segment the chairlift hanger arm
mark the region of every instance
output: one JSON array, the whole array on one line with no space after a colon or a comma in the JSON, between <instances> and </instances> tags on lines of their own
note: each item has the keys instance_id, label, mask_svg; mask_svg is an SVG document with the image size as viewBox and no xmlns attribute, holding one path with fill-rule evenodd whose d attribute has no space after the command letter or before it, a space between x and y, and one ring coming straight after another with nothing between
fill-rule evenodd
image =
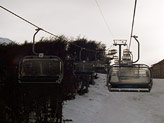
<instances>
[{"instance_id":1,"label":"chairlift hanger arm","mask_svg":"<svg viewBox=\"0 0 164 123\"><path fill-rule=\"evenodd\" d=\"M36 53L35 48L35 37L37 33L41 30L43 30L41 28L37 28L36 31L33 36L33 45L32 50L34 54L35 55L39 55L39 53Z\"/></svg>"},{"instance_id":2,"label":"chairlift hanger arm","mask_svg":"<svg viewBox=\"0 0 164 123\"><path fill-rule=\"evenodd\" d=\"M81 48L79 54L79 61L81 61L81 56L82 50L85 48Z\"/></svg>"},{"instance_id":3,"label":"chairlift hanger arm","mask_svg":"<svg viewBox=\"0 0 164 123\"><path fill-rule=\"evenodd\" d=\"M131 30L130 37L129 48L129 50L131 46L131 42L133 35L132 37L133 33L134 25L136 10L137 4L137 0L135 0L134 8L133 15L132 25Z\"/></svg>"},{"instance_id":4,"label":"chairlift hanger arm","mask_svg":"<svg viewBox=\"0 0 164 123\"><path fill-rule=\"evenodd\" d=\"M136 35L132 36L136 41L138 44L138 56L137 60L132 63L134 63L138 62L140 58L140 44L137 38L138 38L138 36L134 36Z\"/></svg>"}]
</instances>

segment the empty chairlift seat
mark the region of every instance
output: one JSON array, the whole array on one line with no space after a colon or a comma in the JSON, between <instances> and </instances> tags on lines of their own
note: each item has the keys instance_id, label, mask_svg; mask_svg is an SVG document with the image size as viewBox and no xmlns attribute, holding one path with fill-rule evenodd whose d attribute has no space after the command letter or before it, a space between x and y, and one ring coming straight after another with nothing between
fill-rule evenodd
<instances>
[{"instance_id":1,"label":"empty chairlift seat","mask_svg":"<svg viewBox=\"0 0 164 123\"><path fill-rule=\"evenodd\" d=\"M95 67L95 66L93 62L75 62L74 65L74 74L79 75L92 75L93 74L95 70L94 71Z\"/></svg>"},{"instance_id":2,"label":"empty chairlift seat","mask_svg":"<svg viewBox=\"0 0 164 123\"><path fill-rule=\"evenodd\" d=\"M152 77L150 68L146 65L142 64L134 64L131 66L116 66L116 65L111 68L109 72L108 84L110 84L110 90L113 91L150 91L152 86Z\"/></svg>"},{"instance_id":3,"label":"empty chairlift seat","mask_svg":"<svg viewBox=\"0 0 164 123\"><path fill-rule=\"evenodd\" d=\"M19 83L61 83L61 82L63 78L63 64L62 60L58 57L54 56L46 56L42 57L34 56L28 56L24 58L20 61L19 68L19 76L18 74Z\"/></svg>"},{"instance_id":4,"label":"empty chairlift seat","mask_svg":"<svg viewBox=\"0 0 164 123\"><path fill-rule=\"evenodd\" d=\"M104 74L107 73L107 64L103 61L96 61L95 64L95 71L96 73L100 73Z\"/></svg>"}]
</instances>

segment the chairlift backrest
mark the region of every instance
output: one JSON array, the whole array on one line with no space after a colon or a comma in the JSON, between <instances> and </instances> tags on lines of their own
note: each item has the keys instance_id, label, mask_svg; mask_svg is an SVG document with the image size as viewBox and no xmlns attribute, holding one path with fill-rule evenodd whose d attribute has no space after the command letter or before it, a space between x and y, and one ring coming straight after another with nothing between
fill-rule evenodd
<instances>
[{"instance_id":1,"label":"chairlift backrest","mask_svg":"<svg viewBox=\"0 0 164 123\"><path fill-rule=\"evenodd\" d=\"M127 48L123 50L123 54L121 64L129 64L130 65L131 64L132 65L131 53L129 49Z\"/></svg>"},{"instance_id":2,"label":"chairlift backrest","mask_svg":"<svg viewBox=\"0 0 164 123\"><path fill-rule=\"evenodd\" d=\"M76 74L81 75L81 74L84 75L89 75L93 73L94 73L95 65L93 62L75 62L74 65L74 74L78 75Z\"/></svg>"},{"instance_id":3,"label":"chairlift backrest","mask_svg":"<svg viewBox=\"0 0 164 123\"><path fill-rule=\"evenodd\" d=\"M62 60L58 57L54 56L46 56L42 57L34 56L26 56L20 61L19 68L19 76L18 74L19 83L61 83L61 82L63 78L63 64Z\"/></svg>"},{"instance_id":4,"label":"chairlift backrest","mask_svg":"<svg viewBox=\"0 0 164 123\"><path fill-rule=\"evenodd\" d=\"M106 54L106 56L109 60L113 60L114 58L114 56L109 54Z\"/></svg>"},{"instance_id":5,"label":"chairlift backrest","mask_svg":"<svg viewBox=\"0 0 164 123\"><path fill-rule=\"evenodd\" d=\"M117 50L116 49L112 49L108 51L109 56L110 55L113 55L117 53Z\"/></svg>"},{"instance_id":6,"label":"chairlift backrest","mask_svg":"<svg viewBox=\"0 0 164 123\"><path fill-rule=\"evenodd\" d=\"M103 61L96 61L95 64L95 72L98 73L102 73L103 74L107 72L107 63Z\"/></svg>"},{"instance_id":7,"label":"chairlift backrest","mask_svg":"<svg viewBox=\"0 0 164 123\"><path fill-rule=\"evenodd\" d=\"M109 72L110 77L111 79L111 83L128 84L148 84L152 81L151 80L152 77L150 68L146 65L142 64L134 64L131 66L112 66L112 67Z\"/></svg>"}]
</instances>

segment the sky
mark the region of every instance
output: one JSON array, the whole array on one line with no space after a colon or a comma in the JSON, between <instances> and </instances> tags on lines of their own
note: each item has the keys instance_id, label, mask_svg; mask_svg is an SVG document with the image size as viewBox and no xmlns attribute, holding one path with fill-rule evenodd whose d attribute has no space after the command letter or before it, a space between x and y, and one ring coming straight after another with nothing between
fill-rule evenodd
<instances>
[{"instance_id":1,"label":"sky","mask_svg":"<svg viewBox=\"0 0 164 123\"><path fill-rule=\"evenodd\" d=\"M108 30L107 26L104 22L99 10L96 4L95 0L0 0L0 5L7 8L42 28L56 35L64 35L69 38L84 37L89 40L93 40L104 43L109 48L113 43L113 39L126 39L129 44L131 25L132 21L133 9L135 0L97 0L111 31ZM140 59L139 63L151 65L160 61L164 59L164 55L163 51L164 47L164 0L138 0L137 3L136 15L134 28L134 32L133 34L138 36L138 40L140 41L141 49ZM27 23L14 16L0 8L0 37L8 38L19 43L23 43L26 39L28 42L32 42L32 37L35 31L35 28ZM132 43L131 49L134 56L134 60L137 59L137 45L134 39ZM42 37L50 37L50 35L43 32L39 32L36 39L38 40Z\"/></svg>"}]
</instances>

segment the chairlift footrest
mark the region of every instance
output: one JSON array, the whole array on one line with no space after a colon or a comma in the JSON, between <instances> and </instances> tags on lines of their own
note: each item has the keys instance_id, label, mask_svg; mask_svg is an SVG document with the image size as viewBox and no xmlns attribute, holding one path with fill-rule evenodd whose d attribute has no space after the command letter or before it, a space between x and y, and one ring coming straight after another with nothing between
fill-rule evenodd
<instances>
[{"instance_id":1,"label":"chairlift footrest","mask_svg":"<svg viewBox=\"0 0 164 123\"><path fill-rule=\"evenodd\" d=\"M111 86L110 91L115 92L149 92L151 90L148 88L112 88Z\"/></svg>"}]
</instances>

